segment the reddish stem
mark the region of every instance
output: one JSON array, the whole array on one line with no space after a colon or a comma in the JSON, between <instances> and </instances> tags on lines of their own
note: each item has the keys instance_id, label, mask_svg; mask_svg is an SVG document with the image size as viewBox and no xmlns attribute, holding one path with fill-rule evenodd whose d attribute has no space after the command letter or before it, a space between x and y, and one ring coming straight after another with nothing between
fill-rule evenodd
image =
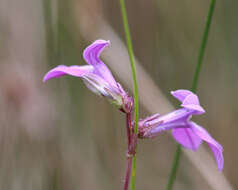
<instances>
[{"instance_id":1,"label":"reddish stem","mask_svg":"<svg viewBox=\"0 0 238 190\"><path fill-rule=\"evenodd\" d=\"M128 144L127 161L126 175L125 176L124 190L128 190L128 189L130 182L131 173L132 167L132 160L135 154L135 150L137 142L137 139L135 134L134 133L132 124L131 119L131 113L127 113L126 120L127 118L127 126L126 124L127 130Z\"/></svg>"},{"instance_id":2,"label":"reddish stem","mask_svg":"<svg viewBox=\"0 0 238 190\"><path fill-rule=\"evenodd\" d=\"M131 113L127 113L126 116L126 126L127 130L128 144L128 148L129 150L129 146L131 143Z\"/></svg>"},{"instance_id":3,"label":"reddish stem","mask_svg":"<svg viewBox=\"0 0 238 190\"><path fill-rule=\"evenodd\" d=\"M125 180L124 186L123 190L128 190L129 185L130 181L131 174L132 162L132 158L134 158L129 156L127 159L127 166Z\"/></svg>"}]
</instances>

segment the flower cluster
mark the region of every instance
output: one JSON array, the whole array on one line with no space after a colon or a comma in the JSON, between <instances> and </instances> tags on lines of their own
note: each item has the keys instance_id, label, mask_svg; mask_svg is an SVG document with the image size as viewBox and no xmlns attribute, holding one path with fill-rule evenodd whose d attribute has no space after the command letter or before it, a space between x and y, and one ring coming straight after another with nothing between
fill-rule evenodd
<instances>
[{"instance_id":1,"label":"flower cluster","mask_svg":"<svg viewBox=\"0 0 238 190\"><path fill-rule=\"evenodd\" d=\"M143 139L146 138L152 138L158 136L162 131L172 130L172 134L175 140L184 147L196 151L199 147L203 140L208 144L213 153L217 163L218 169L221 171L223 167L223 148L217 141L213 139L205 129L190 120L193 115L199 115L205 113L205 111L200 105L197 95L187 90L177 90L170 93L181 102L181 108L171 112L163 116L156 114L139 121L139 130L138 137ZM61 65L51 70L45 75L43 80L44 82L50 79L60 77L66 75L70 75L82 78L87 87L93 92L106 98L115 105L122 111L130 115L133 111L133 97L130 96L114 78L107 66L100 60L99 56L103 49L109 45L109 41L101 40L97 40L84 50L83 56L88 65L80 66L69 66ZM130 143L131 142L136 142L136 138L130 139L135 135L133 130L130 126L133 126L133 121L130 121L128 134L128 142L136 148L136 143ZM134 148L130 151L133 152Z\"/></svg>"}]
</instances>

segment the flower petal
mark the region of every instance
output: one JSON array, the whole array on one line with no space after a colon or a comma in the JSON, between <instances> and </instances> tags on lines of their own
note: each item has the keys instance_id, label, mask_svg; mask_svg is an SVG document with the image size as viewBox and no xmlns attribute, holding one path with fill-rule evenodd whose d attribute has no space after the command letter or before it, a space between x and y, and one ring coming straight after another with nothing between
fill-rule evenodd
<instances>
[{"instance_id":1,"label":"flower petal","mask_svg":"<svg viewBox=\"0 0 238 190\"><path fill-rule=\"evenodd\" d=\"M104 79L97 75L93 73L88 73L88 74L82 77L84 82L85 82L86 86L92 91L97 94L100 94L107 97L112 98L115 96L120 96L120 93L118 89L113 87L114 86L109 85L107 81L104 80Z\"/></svg>"},{"instance_id":2,"label":"flower petal","mask_svg":"<svg viewBox=\"0 0 238 190\"><path fill-rule=\"evenodd\" d=\"M183 101L181 105L181 106L190 110L195 111L193 114L197 114L197 115L205 113L205 111L200 105L199 101L198 96L192 93L193 94L191 94L187 96L186 97Z\"/></svg>"},{"instance_id":3,"label":"flower petal","mask_svg":"<svg viewBox=\"0 0 238 190\"><path fill-rule=\"evenodd\" d=\"M146 135L155 137L156 136L160 133L163 132L173 129L188 128L188 127L187 123L182 121L183 122L179 122L169 123L168 124L164 123L161 121L162 122L157 125L149 127L151 126L146 126L144 127L151 128L151 129L146 131Z\"/></svg>"},{"instance_id":4,"label":"flower petal","mask_svg":"<svg viewBox=\"0 0 238 190\"><path fill-rule=\"evenodd\" d=\"M192 93L192 92L188 90L180 89L181 90L171 91L172 96L173 96L181 102L183 103L184 99L188 96L194 93Z\"/></svg>"},{"instance_id":5,"label":"flower petal","mask_svg":"<svg viewBox=\"0 0 238 190\"><path fill-rule=\"evenodd\" d=\"M197 95L192 92L188 90L186 90L180 89L182 90L171 91L171 94L182 103L181 106L189 110L195 111L194 112L193 114L197 114L197 115L205 113L205 111L200 105L199 100Z\"/></svg>"},{"instance_id":6,"label":"flower petal","mask_svg":"<svg viewBox=\"0 0 238 190\"><path fill-rule=\"evenodd\" d=\"M150 126L158 124L156 123L160 124L162 122L164 124L175 123L180 122L184 122L188 120L188 119L191 115L191 111L188 111L188 110L184 108L179 108L181 109L175 110L169 113L156 118L156 117L153 119L149 120L145 122L145 125Z\"/></svg>"},{"instance_id":7,"label":"flower petal","mask_svg":"<svg viewBox=\"0 0 238 190\"><path fill-rule=\"evenodd\" d=\"M190 122L191 129L203 140L207 142L209 146L213 153L217 163L217 166L220 172L223 168L224 163L223 152L223 147L214 139L210 136L210 135L205 129L193 122Z\"/></svg>"},{"instance_id":8,"label":"flower petal","mask_svg":"<svg viewBox=\"0 0 238 190\"><path fill-rule=\"evenodd\" d=\"M109 83L115 87L117 86L116 82L110 71L106 65L99 59L100 55L104 48L108 46L110 43L109 41L101 40L97 40L89 46L84 50L83 56L86 62L94 67L94 73L100 76Z\"/></svg>"},{"instance_id":9,"label":"flower petal","mask_svg":"<svg viewBox=\"0 0 238 190\"><path fill-rule=\"evenodd\" d=\"M200 145L202 141L200 137L193 132L190 128L180 128L176 129L173 129L172 134L176 141L180 144L186 148L191 149L195 151L197 150Z\"/></svg>"},{"instance_id":10,"label":"flower petal","mask_svg":"<svg viewBox=\"0 0 238 190\"><path fill-rule=\"evenodd\" d=\"M93 72L94 67L89 65L81 66L70 66L60 65L51 70L44 76L43 81L44 82L45 82L50 79L55 78L57 78L66 75L66 74L71 75L77 77L81 77L91 72Z\"/></svg>"}]
</instances>

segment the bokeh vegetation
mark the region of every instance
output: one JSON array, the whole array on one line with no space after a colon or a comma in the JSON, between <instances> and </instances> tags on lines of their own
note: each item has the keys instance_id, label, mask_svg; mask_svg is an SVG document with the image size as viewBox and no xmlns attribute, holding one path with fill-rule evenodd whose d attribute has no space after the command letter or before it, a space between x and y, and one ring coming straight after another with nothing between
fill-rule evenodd
<instances>
[{"instance_id":1,"label":"bokeh vegetation","mask_svg":"<svg viewBox=\"0 0 238 190\"><path fill-rule=\"evenodd\" d=\"M0 0L0 60L1 64L0 79L0 189L7 190L35 190L118 189L122 189L125 166L126 138L124 116L105 100L94 95L86 88L80 79L68 76L42 84L43 75L50 69L60 64L70 65L85 64L82 55L83 49L93 41L101 37L111 41L111 47L107 48L103 54L103 58L107 56L108 49L117 47L118 43L110 34L111 30L124 42L124 34L119 5L119 0L67 0L38 1L22 0ZM182 88L189 89L191 85L208 8L210 1L202 0L198 1L140 0L138 1L127 1L128 13L136 58L146 72L173 105L178 106L177 102L169 95L169 91ZM236 137L237 127L238 101L236 101L238 90L237 82L238 68L236 63L238 54L236 52L238 23L236 22L238 1L233 0L218 1L211 29L198 88L198 92L201 103L208 113L196 119L224 146L224 155L225 159L224 174L234 189L238 188L236 167L234 165L238 159L236 148L238 141ZM170 167L176 147L175 141L167 133L153 140L140 142L138 152L137 189L165 189ZM175 187L177 189L213 189L210 185L187 158L183 155ZM124 59L119 53L113 55L116 62L112 63L104 61L111 69L119 81L129 69L129 65L123 72L114 68L121 66ZM140 112L141 117L147 116L149 110L141 101ZM162 105L156 111L163 113L167 112ZM147 90L148 97L155 92ZM144 81L143 75L139 75L139 80ZM131 91L124 81L126 88Z\"/></svg>"}]
</instances>

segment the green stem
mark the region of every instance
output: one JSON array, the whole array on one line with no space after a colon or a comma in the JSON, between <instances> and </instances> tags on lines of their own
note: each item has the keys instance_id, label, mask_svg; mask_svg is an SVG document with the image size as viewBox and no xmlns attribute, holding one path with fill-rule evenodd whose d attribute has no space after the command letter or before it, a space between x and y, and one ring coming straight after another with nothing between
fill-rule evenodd
<instances>
[{"instance_id":1,"label":"green stem","mask_svg":"<svg viewBox=\"0 0 238 190\"><path fill-rule=\"evenodd\" d=\"M132 172L131 176L132 174L131 179L131 184L130 188L131 190L135 190L135 185L136 171L136 158L137 160L136 156L136 154L133 158L132 163Z\"/></svg>"},{"instance_id":2,"label":"green stem","mask_svg":"<svg viewBox=\"0 0 238 190\"><path fill-rule=\"evenodd\" d=\"M211 24L212 18L214 12L216 0L211 0L209 9L208 14L206 21L206 24L203 35L198 57L197 64L195 71L195 72L192 84L192 91L195 92L196 92L198 83L198 80L201 69L202 64L205 51L207 43L209 33Z\"/></svg>"},{"instance_id":3,"label":"green stem","mask_svg":"<svg viewBox=\"0 0 238 190\"><path fill-rule=\"evenodd\" d=\"M201 69L202 65L208 38L209 33L211 24L212 18L214 12L216 0L211 0L209 9L208 14L206 19L206 23L202 38L201 44L198 57L197 63L193 79L192 86L191 90L195 93L197 89L199 76ZM177 148L174 158L174 159L170 174L167 187L167 190L172 190L173 186L176 176L177 170L179 165L179 161L181 156L181 145L178 145Z\"/></svg>"},{"instance_id":4,"label":"green stem","mask_svg":"<svg viewBox=\"0 0 238 190\"><path fill-rule=\"evenodd\" d=\"M177 169L179 164L181 153L182 148L181 145L178 144L177 146L177 150L176 150L174 158L173 163L170 174L170 176L167 186L167 190L172 190L174 182L176 178Z\"/></svg>"},{"instance_id":5,"label":"green stem","mask_svg":"<svg viewBox=\"0 0 238 190\"><path fill-rule=\"evenodd\" d=\"M134 91L134 120L135 118L134 133L137 134L138 132L138 126L139 112L138 93L138 88L136 76L135 63L134 55L133 50L132 42L130 32L127 15L125 3L125 0L120 0L120 4L123 22L126 38L127 45L130 61L132 74ZM131 188L131 190L134 190L135 188L136 167L136 154L133 159L132 166Z\"/></svg>"}]
</instances>

